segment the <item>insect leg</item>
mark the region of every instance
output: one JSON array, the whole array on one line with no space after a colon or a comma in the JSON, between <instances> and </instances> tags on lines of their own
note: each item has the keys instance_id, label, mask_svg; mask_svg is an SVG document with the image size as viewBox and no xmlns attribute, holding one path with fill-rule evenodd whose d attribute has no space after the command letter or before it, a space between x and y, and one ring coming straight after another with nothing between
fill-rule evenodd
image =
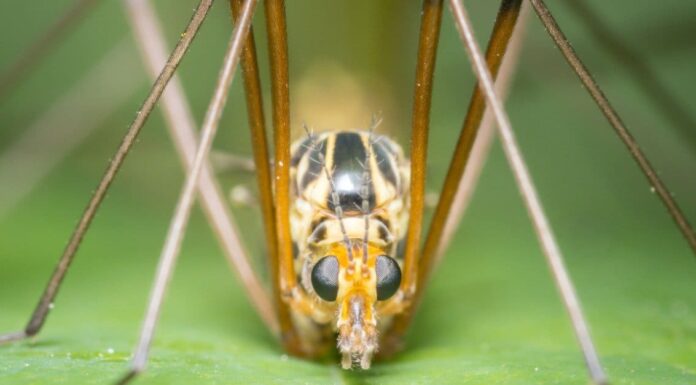
<instances>
[{"instance_id":1,"label":"insect leg","mask_svg":"<svg viewBox=\"0 0 696 385\"><path fill-rule=\"evenodd\" d=\"M290 158L290 132L289 87L287 32L284 0L265 0L265 9L271 76L273 131L274 135L275 159L274 163L275 203L274 212L277 241L276 245L278 270L276 278L279 286L279 293L283 300L289 300L299 289L295 272L289 219L290 197L290 182L289 178ZM283 301L279 301L279 316L282 340L285 349L292 354L300 355L304 354L296 331L289 317L287 306Z\"/></svg>"},{"instance_id":2,"label":"insect leg","mask_svg":"<svg viewBox=\"0 0 696 385\"><path fill-rule=\"evenodd\" d=\"M425 243L423 249L419 266L419 298L422 293L430 274L448 215L451 211L453 201L466 166L483 117L486 104L485 99L477 83L474 88L467 113L449 168ZM486 56L487 63L493 76L496 76L499 70L516 26L522 2L521 0L503 0L490 38Z\"/></svg>"},{"instance_id":3,"label":"insect leg","mask_svg":"<svg viewBox=\"0 0 696 385\"><path fill-rule=\"evenodd\" d=\"M418 289L414 296L412 307L409 311L397 316L394 323L385 340L389 349L395 348L410 324L421 299L435 260L435 254L438 248L447 218L451 215L452 205L476 137L478 128L483 117L485 106L485 98L476 84L469 106L441 194L428 232L423 250L421 254L418 269ZM491 36L487 53L487 61L493 73L497 73L516 25L522 1L518 0L503 0Z\"/></svg>"},{"instance_id":4,"label":"insect leg","mask_svg":"<svg viewBox=\"0 0 696 385\"><path fill-rule=\"evenodd\" d=\"M144 370L162 303L177 258L194 201L199 178L213 141L227 96L240 55L242 46L249 28L257 1L253 0L247 0L238 23L234 28L212 99L205 116L199 142L192 167L187 177L181 193L168 231L166 240L163 247L140 336L130 367L126 374L119 380L118 385L127 383Z\"/></svg>"},{"instance_id":5,"label":"insect leg","mask_svg":"<svg viewBox=\"0 0 696 385\"><path fill-rule=\"evenodd\" d=\"M504 151L512 169L515 179L528 211L554 279L574 328L575 334L584 356L591 380L597 385L606 384L607 380L601 365L577 296L574 288L563 262L563 258L545 214L532 180L517 143L507 115L494 89L490 73L487 69L483 57L477 44L465 9L459 0L450 0L450 4L457 27L487 100L495 115Z\"/></svg>"},{"instance_id":6,"label":"insect leg","mask_svg":"<svg viewBox=\"0 0 696 385\"><path fill-rule=\"evenodd\" d=\"M418 267L418 258L420 246L425 189L425 180L430 111L435 62L440 30L443 4L443 0L424 0L423 5L419 41L414 98L411 145L411 168L410 207L408 229L404 252L403 278L398 293L394 296L392 301L408 300L415 291Z\"/></svg>"},{"instance_id":7,"label":"insect leg","mask_svg":"<svg viewBox=\"0 0 696 385\"><path fill-rule=\"evenodd\" d=\"M687 219L663 182L648 160L631 134L600 88L575 52L548 9L542 0L530 0L537 14L552 38L589 93L609 122L634 159L652 187L661 200L688 243L696 256L696 234Z\"/></svg>"},{"instance_id":8,"label":"insect leg","mask_svg":"<svg viewBox=\"0 0 696 385\"><path fill-rule=\"evenodd\" d=\"M495 118L487 105L480 123L479 131L474 142L467 164L456 189L456 193L447 216L438 245L433 258L431 270L435 270L446 252L466 210L477 185L478 179L487 159L491 145L495 136ZM522 46L530 5L526 2L522 2L517 22L506 51L500 54L503 56L498 75L491 71L494 78L496 91L501 98L505 99L508 93L516 71ZM491 62L490 46L486 54L486 59L489 64ZM427 277L424 281L428 281Z\"/></svg>"},{"instance_id":9,"label":"insect leg","mask_svg":"<svg viewBox=\"0 0 696 385\"><path fill-rule=\"evenodd\" d=\"M280 294L278 241L277 236L273 196L273 186L266 130L266 124L264 118L263 104L253 27L247 37L242 54L241 61L250 130L251 134L252 146L261 206L268 255L267 259L271 279L272 295L277 317L283 340L292 327L289 311ZM233 19L238 19L241 7L242 0L230 0ZM266 22L271 23L270 19Z\"/></svg>"},{"instance_id":10,"label":"insect leg","mask_svg":"<svg viewBox=\"0 0 696 385\"><path fill-rule=\"evenodd\" d=\"M130 126L128 130L97 187L71 236L69 241L29 321L24 330L0 336L0 344L20 340L37 334L44 323L61 284L88 228L115 177L149 115L159 99L164 89L193 40L212 4L212 0L201 0L192 17L192 18L159 76Z\"/></svg>"},{"instance_id":11,"label":"insect leg","mask_svg":"<svg viewBox=\"0 0 696 385\"><path fill-rule=\"evenodd\" d=\"M270 299L249 261L248 253L243 246L236 223L225 203L224 195L221 191L210 166L206 159L198 185L202 206L210 224L220 243L227 259L242 284L253 306L269 329L277 333L278 325ZM177 151L187 172L192 167L196 151L197 135L191 109L178 76L175 75L163 95L161 104L165 119ZM154 78L166 60L166 45L157 15L148 0L126 0L124 3L138 43L150 76Z\"/></svg>"},{"instance_id":12,"label":"insect leg","mask_svg":"<svg viewBox=\"0 0 696 385\"><path fill-rule=\"evenodd\" d=\"M94 7L99 0L78 0L63 14L37 39L24 50L20 55L0 76L0 100L3 100L21 81L51 50L58 42L62 41L66 34L80 22Z\"/></svg>"}]
</instances>

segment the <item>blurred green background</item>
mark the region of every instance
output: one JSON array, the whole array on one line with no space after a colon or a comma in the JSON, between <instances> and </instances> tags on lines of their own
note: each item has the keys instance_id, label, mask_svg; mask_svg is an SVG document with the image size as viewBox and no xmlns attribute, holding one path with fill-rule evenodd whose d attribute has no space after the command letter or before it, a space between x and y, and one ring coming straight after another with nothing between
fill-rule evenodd
<instances>
[{"instance_id":1,"label":"blurred green background","mask_svg":"<svg viewBox=\"0 0 696 385\"><path fill-rule=\"evenodd\" d=\"M495 146L452 248L434 279L402 353L393 361L377 363L369 372L341 371L334 356L321 363L287 358L256 317L229 269L202 215L196 210L164 309L147 370L139 384L201 383L224 384L587 384L583 362L499 145ZM533 15L530 15L519 71L508 104L511 119L575 282L606 370L615 384L696 384L696 261L666 212ZM139 328L156 263L183 176L160 115L155 111L102 207L69 274L44 331L32 341L0 348L0 382L4 384L109 384L125 368ZM104 87L78 98L89 111L99 111L94 130L25 197L0 212L0 331L13 331L23 326L91 192L149 87L119 1L105 0L0 105L0 157L13 147L21 135L106 55L121 44L124 62L111 72L112 87L135 84L121 103L114 103L115 89ZM407 145L420 4L413 1L288 1L293 125L297 132L302 121L319 128L366 127L373 112L384 112L383 130ZM616 61L603 50L565 3L549 2L561 24L692 221L696 222L696 127L675 128ZM684 1L586 1L651 69L694 119L696 3ZM438 191L474 82L450 15L446 9L437 66L428 175L429 189ZM217 1L180 71L198 122L202 119L231 28L226 1ZM0 68L6 68L72 1L2 2L0 9ZM215 147L218 151L250 155L241 81L235 82ZM170 44L174 44L196 1L156 1ZM236 208L247 244L262 269L264 248L256 208ZM6 167L20 180L32 161L65 141L72 128L55 123L50 144ZM491 28L497 6L496 1L467 1L481 43ZM239 184L254 187L251 175L222 173L226 189ZM0 179L0 197L10 196L19 181ZM261 15L255 22L258 43L266 41ZM265 47L261 49L262 75L267 76ZM68 109L57 116L75 118Z\"/></svg>"}]
</instances>

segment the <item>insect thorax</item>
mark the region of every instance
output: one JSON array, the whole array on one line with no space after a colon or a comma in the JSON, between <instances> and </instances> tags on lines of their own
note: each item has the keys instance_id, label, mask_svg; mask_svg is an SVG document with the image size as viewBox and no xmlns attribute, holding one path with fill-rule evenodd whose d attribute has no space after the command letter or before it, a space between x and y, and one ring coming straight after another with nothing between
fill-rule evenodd
<instances>
[{"instance_id":1,"label":"insect thorax","mask_svg":"<svg viewBox=\"0 0 696 385\"><path fill-rule=\"evenodd\" d=\"M341 216L346 235L352 240L362 243L365 233L365 214L368 218L368 244L382 248L389 255L398 260L397 249L400 241L404 238L408 217L409 164L400 146L385 136L373 135L366 131L330 131L317 134L312 138L306 138L296 141L292 147L291 175L293 204L291 210L292 237L296 247L296 270L299 275L322 254L322 249L344 240L339 220ZM332 183L339 202L338 208L332 196Z\"/></svg>"}]
</instances>

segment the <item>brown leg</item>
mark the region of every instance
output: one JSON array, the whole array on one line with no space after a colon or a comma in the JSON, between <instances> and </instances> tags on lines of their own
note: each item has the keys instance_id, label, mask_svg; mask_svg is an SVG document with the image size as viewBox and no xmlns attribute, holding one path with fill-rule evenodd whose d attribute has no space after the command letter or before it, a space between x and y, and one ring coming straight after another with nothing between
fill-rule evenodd
<instances>
[{"instance_id":1,"label":"brown leg","mask_svg":"<svg viewBox=\"0 0 696 385\"><path fill-rule=\"evenodd\" d=\"M293 330L287 306L281 298L279 275L279 260L274 203L273 198L273 187L266 129L263 111L263 105L253 28L247 38L242 55L241 62L244 78L244 83L249 123L251 134L253 152L257 175L257 181L260 194L260 199L268 252L268 263L271 280L273 299L282 340L285 340L289 330ZM238 18L241 0L231 0L230 3L234 20Z\"/></svg>"},{"instance_id":2,"label":"brown leg","mask_svg":"<svg viewBox=\"0 0 696 385\"><path fill-rule=\"evenodd\" d=\"M251 265L249 255L243 244L233 216L226 204L224 195L220 189L210 164L206 160L198 184L201 205L210 225L220 244L222 250L248 297L250 302L261 319L274 334L278 334L277 319L269 296ZM193 165L198 139L198 134L192 112L179 78L175 75L163 95L160 106L167 126L185 170L187 174ZM123 0L124 4L145 64L151 77L155 78L159 69L165 64L167 51L165 38L154 8L149 0Z\"/></svg>"},{"instance_id":3,"label":"brown leg","mask_svg":"<svg viewBox=\"0 0 696 385\"><path fill-rule=\"evenodd\" d=\"M176 69L197 33L212 4L212 0L201 0L192 17L185 31L181 34L181 38L169 58L158 78L134 119L91 198L76 227L29 321L24 330L0 336L0 344L20 340L37 334L43 325L62 282L89 226L115 177L130 150L135 142L138 135Z\"/></svg>"},{"instance_id":4,"label":"brown leg","mask_svg":"<svg viewBox=\"0 0 696 385\"><path fill-rule=\"evenodd\" d=\"M275 154L274 174L275 180L275 220L277 244L277 277L273 278L278 282L280 295L285 300L289 299L298 288L297 280L295 274L289 218L290 200L289 177L290 155L290 122L287 32L284 0L265 0L265 7L271 72L272 108ZM303 355L300 342L289 315L288 304L279 302L279 316L282 340L285 348L290 354Z\"/></svg>"},{"instance_id":5,"label":"brown leg","mask_svg":"<svg viewBox=\"0 0 696 385\"><path fill-rule=\"evenodd\" d=\"M256 46L252 27L246 40L242 54L241 63L243 74L249 124L251 132L252 147L259 191L262 213L268 248L268 261L273 277L277 276L277 249L271 172L265 121L263 111L263 103L256 52ZM230 0L231 9L234 20L238 19L242 4L242 0Z\"/></svg>"},{"instance_id":6,"label":"brown leg","mask_svg":"<svg viewBox=\"0 0 696 385\"><path fill-rule=\"evenodd\" d=\"M430 269L432 274L439 264L447 250L464 215L475 190L481 173L488 157L489 151L495 137L495 119L489 106L487 105L483 116L464 171L461 178L451 205L451 209L447 214L447 218ZM505 52L500 54L504 56L497 76L493 73L497 93L504 100L507 96L514 79L525 34L526 21L529 15L530 7L529 2L523 2L521 7L516 25ZM487 52L487 62L490 64L489 57ZM426 278L425 283L430 280Z\"/></svg>"},{"instance_id":7,"label":"brown leg","mask_svg":"<svg viewBox=\"0 0 696 385\"><path fill-rule=\"evenodd\" d=\"M428 232L423 250L420 256L417 275L418 289L415 293L411 309L397 316L391 329L386 335L384 351L388 353L398 348L401 338L408 329L420 302L435 259L435 254L461 178L465 169L486 105L485 100L477 84L474 90L462 128L437 206ZM499 68L516 24L522 0L503 0L496 21L489 43L487 54L488 65L495 75Z\"/></svg>"},{"instance_id":8,"label":"brown leg","mask_svg":"<svg viewBox=\"0 0 696 385\"><path fill-rule=\"evenodd\" d=\"M194 202L199 178L213 142L227 97L239 59L244 41L250 26L257 0L246 0L239 22L234 28L214 92L203 122L200 135L200 139L190 171L187 176L168 230L167 237L161 253L159 262L139 340L134 353L129 370L119 379L118 384L125 384L129 382L145 369L161 308L168 285L173 271Z\"/></svg>"},{"instance_id":9,"label":"brown leg","mask_svg":"<svg viewBox=\"0 0 696 385\"><path fill-rule=\"evenodd\" d=\"M597 385L603 385L608 382L602 368L574 287L564 263L562 254L545 213L534 184L519 147L506 112L494 89L492 77L486 66L485 61L476 41L466 10L459 0L450 0L449 3L461 38L463 42L475 73L488 103L496 118L498 129L505 154L526 207L543 252L572 324L579 345L583 354L591 381Z\"/></svg>"},{"instance_id":10,"label":"brown leg","mask_svg":"<svg viewBox=\"0 0 696 385\"><path fill-rule=\"evenodd\" d=\"M441 23L443 0L424 0L422 7L413 109L411 139L411 156L409 205L410 203L408 228L405 242L402 280L398 291L390 299L379 304L379 312L384 315L399 314L409 308L413 297L417 292L418 265L423 216L423 211L425 203L425 183L430 112L434 70ZM394 335L392 327L382 338L380 349L380 355L388 355L395 351L401 338Z\"/></svg>"},{"instance_id":11,"label":"brown leg","mask_svg":"<svg viewBox=\"0 0 696 385\"><path fill-rule=\"evenodd\" d=\"M424 0L419 41L418 60L416 71L416 85L414 95L413 115L411 145L411 167L410 204L409 222L404 254L404 273L400 288L400 293L396 298L402 297L407 301L416 289L420 243L424 204L427 149L433 76L441 22L443 0Z\"/></svg>"}]
</instances>

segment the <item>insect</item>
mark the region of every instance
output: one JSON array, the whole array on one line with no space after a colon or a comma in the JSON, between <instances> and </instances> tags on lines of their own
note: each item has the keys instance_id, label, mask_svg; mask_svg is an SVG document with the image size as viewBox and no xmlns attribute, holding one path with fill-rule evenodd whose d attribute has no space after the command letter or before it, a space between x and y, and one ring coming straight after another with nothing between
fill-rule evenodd
<instances>
[{"instance_id":1,"label":"insect","mask_svg":"<svg viewBox=\"0 0 696 385\"><path fill-rule=\"evenodd\" d=\"M331 227L333 232L337 236L331 240L339 240L332 243L339 248L335 253L340 255L335 255L324 250L320 252L312 252L308 254L306 249L300 250L300 246L306 247L310 244L302 244L310 235L291 234L290 240L297 242L298 255L304 252L303 258L299 258L292 265L292 269L286 269L286 273L290 272L295 278L296 283L295 287L307 293L311 293L316 287L312 282L313 275L319 277L314 280L318 282L325 278L322 283L318 283L317 286L325 285L326 292L321 293L315 292L319 298L324 295L328 298L333 298L331 291L337 288L336 282L332 282L336 277L333 273L336 268L336 263L329 257L334 256L338 262L339 270L347 270L347 263L350 258L349 253L356 252L352 259L359 263L361 259L355 256L361 256L365 254L360 245L359 239L366 233L370 236L370 229L375 230L381 228L379 221L375 222L368 221L368 231L364 232L364 218L367 210L363 209L362 204L364 197L360 196L360 200L356 198L354 203L360 202L360 209L348 206L344 211L351 211L346 213L344 220L351 223L345 223L346 231L341 231L340 221L335 218L333 224L325 221L319 221L316 227L322 226ZM379 275L377 267L379 260L387 262L382 262L382 266L392 266L381 269L389 271L399 271L403 276L398 280L401 284L407 275L405 272L407 268L404 261L399 260L400 255L395 250L396 246L399 242L392 242L388 250L376 250L368 254L372 255L370 262L374 263L374 272L371 271L367 276L375 277ZM332 195L338 195L338 192L331 192L327 186L332 179L338 184L338 178L330 175L337 172L339 169L333 169L331 165L335 158L335 152L328 152L324 161L313 157L304 159L305 166L309 167L309 164L318 164L323 169L319 171L320 176L324 174L321 180L324 185L323 191L319 193L313 190L310 195L309 190L305 193L312 197L318 196L327 201L328 206L328 199L333 199ZM346 344L346 348L342 351L343 355L342 363L344 367L369 367L371 355L377 348L368 347L366 348L358 348L350 344ZM323 136L329 134L324 134L320 132L316 134L316 138L313 134L307 136L314 139L309 143L304 143L303 147L300 141L296 148L293 152L288 147L288 155L297 154L300 148L305 147L311 150L321 149L324 145L328 150L330 141L335 141L340 134L334 134L334 136ZM340 327L337 320L332 318L336 315L331 313L331 321L325 322L329 317L328 315L319 323L324 325L323 327L310 326L307 329L297 328L301 330L314 330L314 328L325 334L329 334L329 336L321 336L320 340L330 347L329 343L334 344L336 340L333 334L334 325L338 330ZM360 174L361 180L365 170L375 170L375 167L366 167L367 160L360 159L364 155L366 159L370 157L368 155L371 151L371 141L367 138L368 134L366 132L361 138L362 143L365 150L364 154L354 154L350 159L359 160L362 165L360 168ZM288 215L287 219L290 223L289 230L299 233L302 226L311 227L311 222L305 216L295 215L297 216ZM404 206L409 206L408 197L412 190L408 190L402 189L398 199L392 200ZM354 234L361 234L354 240L349 240L351 245L354 243L359 246L353 250L351 247L343 247L347 245L344 239L346 234ZM403 238L407 234L401 230L400 232L392 231L392 227L396 221L391 221L391 226L385 226L389 233L398 233L397 240L406 242ZM288 192L288 196L291 204L288 206L290 210L296 209L292 206L296 197L306 191L298 189L295 196ZM312 345L311 338L306 336L299 339L301 343ZM300 168L294 170L292 169L288 170L290 178L287 183L292 180L293 171L296 173L301 171L301 167L297 166ZM355 313L360 316L353 319L363 318L365 310L356 310ZM323 214L330 214L337 215L335 209L336 205L334 203L334 209L323 212ZM408 146L404 145L405 152L412 156L414 152ZM387 302L395 295L400 299L399 295L405 295L406 291L401 291L401 294L392 293L392 297L386 298ZM398 216L401 215L400 221L406 221L411 218L404 218L403 209ZM318 319L310 317L309 320L295 322L316 322ZM291 312L295 312L299 304L290 306ZM279 165L276 153L274 164L277 170ZM314 298L313 301L321 303L320 301L331 302L321 299ZM317 214L316 207L312 207L312 215ZM129 349L125 347L118 347L119 351L125 351ZM365 180L375 178L374 172L370 172L371 176ZM351 191L355 190L355 184L356 180L351 180L353 189ZM276 238L280 239L284 236L278 233ZM271 270L270 274L282 274L282 272L272 272ZM284 142L283 146L289 146L290 142ZM290 282L293 278L287 277L286 282ZM374 285L375 290L380 290L376 283ZM357 173L355 172L350 175L357 178ZM292 303L286 296L284 301ZM333 307L327 306L332 311L336 311ZM387 345L380 345L380 348L386 348ZM406 174L402 173L403 179L406 179ZM303 116L304 119L311 119L311 117ZM402 143L409 143L408 140L403 140ZM361 187L369 184L365 183L361 183ZM338 292L335 297L338 299L340 295ZM334 306L341 301L334 301ZM14 325L7 325L9 330ZM384 125L390 120L385 119ZM352 302L348 301L349 309ZM386 334L383 330L379 335ZM379 194L375 188L374 194ZM380 239L376 235L373 239ZM335 190L341 190L336 186ZM282 290L285 288L279 287L278 289ZM300 317L297 315L291 315L294 317ZM285 252L291 251L286 248ZM363 305L368 301L364 300ZM380 134L376 132L376 137ZM324 166L328 170L323 170ZM326 325L332 325L332 327L328 327ZM325 330L322 328L327 328L330 330ZM339 329L339 339L341 334ZM290 53L292 58L292 49ZM368 206L370 206L368 197ZM317 269L315 274L313 270ZM300 276L297 279L298 272ZM285 294L291 294L290 291ZM306 349L310 351L315 349ZM462 109L463 105L458 108ZM422 191L416 195L421 194L422 194ZM383 259L385 258L393 258L391 259ZM274 169L273 173L277 172ZM327 171L330 176L327 176ZM339 205L343 210L342 205ZM339 285L338 290L341 290ZM339 351L342 350L339 346ZM273 50L271 52L278 52ZM327 144L322 145L323 142ZM272 264L271 269L274 268ZM61 306L59 301L58 305ZM455 139L449 139L453 141ZM412 157L411 161L414 161ZM283 239L289 239L287 237ZM391 262L392 260L397 262ZM350 314L347 316L350 318ZM375 370L376 368L370 369ZM379 293L374 293L378 295ZM301 345L296 345L300 347Z\"/></svg>"},{"instance_id":2,"label":"insect","mask_svg":"<svg viewBox=\"0 0 696 385\"><path fill-rule=\"evenodd\" d=\"M308 317L301 324L310 324L309 320L323 326L330 333L335 327L338 332L338 346L342 356L342 365L346 370L356 365L367 370L378 347L378 326L385 330L387 324L385 320L394 315L403 299L391 300L397 304L386 303L398 292L401 281L400 253L397 246L405 240L405 231L408 221L408 191L409 169L401 148L386 137L373 137L372 131L365 133L347 131L326 133L315 139L311 134L294 147L291 174L294 201L291 211L291 221L296 252L296 268L307 296L299 300L297 309L307 308L305 313L297 312L296 317ZM312 341L312 335L328 334L309 330L304 340L316 345L322 341Z\"/></svg>"}]
</instances>

